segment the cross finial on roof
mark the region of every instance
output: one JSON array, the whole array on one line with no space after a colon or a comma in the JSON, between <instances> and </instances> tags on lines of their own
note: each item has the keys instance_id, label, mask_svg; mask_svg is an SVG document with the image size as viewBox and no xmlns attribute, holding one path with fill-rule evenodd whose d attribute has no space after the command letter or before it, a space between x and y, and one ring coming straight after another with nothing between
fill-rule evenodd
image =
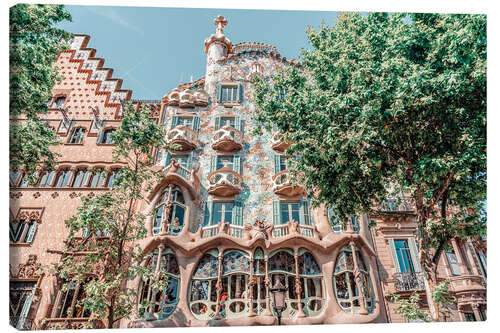
<instances>
[{"instance_id":1,"label":"cross finial on roof","mask_svg":"<svg viewBox=\"0 0 500 333\"><path fill-rule=\"evenodd\" d=\"M223 27L227 25L227 20L221 15L219 15L214 21L214 25L218 25L217 26L216 32L222 34L224 33L223 28Z\"/></svg>"}]
</instances>

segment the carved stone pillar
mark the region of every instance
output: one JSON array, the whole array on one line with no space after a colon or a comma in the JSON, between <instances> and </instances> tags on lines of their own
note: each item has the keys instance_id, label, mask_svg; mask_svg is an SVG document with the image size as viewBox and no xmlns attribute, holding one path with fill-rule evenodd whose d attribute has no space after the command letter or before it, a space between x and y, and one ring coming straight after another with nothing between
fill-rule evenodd
<instances>
[{"instance_id":1,"label":"carved stone pillar","mask_svg":"<svg viewBox=\"0 0 500 333\"><path fill-rule=\"evenodd\" d=\"M456 255L458 263L462 273L462 275L465 275L470 274L470 273L467 267L464 263L463 256L462 258L462 253L459 248L455 238L454 237L451 241L452 246Z\"/></svg>"},{"instance_id":2,"label":"carved stone pillar","mask_svg":"<svg viewBox=\"0 0 500 333\"><path fill-rule=\"evenodd\" d=\"M217 298L216 310L214 318L214 320L219 320L223 318L220 315L221 295L223 290L222 279L222 265L223 253L219 251L218 258L218 273L216 287L216 300Z\"/></svg>"},{"instance_id":3,"label":"carved stone pillar","mask_svg":"<svg viewBox=\"0 0 500 333\"><path fill-rule=\"evenodd\" d=\"M475 303L471 305L473 306L472 307L475 319L477 320L475 321L482 321L481 315L479 309L479 304Z\"/></svg>"},{"instance_id":4,"label":"carved stone pillar","mask_svg":"<svg viewBox=\"0 0 500 333\"><path fill-rule=\"evenodd\" d=\"M71 173L71 176L68 182L65 187L72 187L73 183L75 179L78 168L74 166L73 166L69 169Z\"/></svg>"},{"instance_id":5,"label":"carved stone pillar","mask_svg":"<svg viewBox=\"0 0 500 333\"><path fill-rule=\"evenodd\" d=\"M174 186L173 184L169 184L168 188L167 199L165 203L165 210L164 217L162 221L162 225L160 235L164 235L168 234L169 228L169 223L171 216L173 208L172 195L172 191Z\"/></svg>"},{"instance_id":6,"label":"carved stone pillar","mask_svg":"<svg viewBox=\"0 0 500 333\"><path fill-rule=\"evenodd\" d=\"M158 290L153 290L152 283L150 280L150 284L148 292L148 298L147 298L151 304L149 308L149 315L147 319L148 320L156 320L156 319L154 315L154 305L152 304ZM162 253L165 247L166 246L162 243L158 245L158 253L157 260L154 272L154 276L157 277L161 268L161 259Z\"/></svg>"},{"instance_id":7,"label":"carved stone pillar","mask_svg":"<svg viewBox=\"0 0 500 333\"><path fill-rule=\"evenodd\" d=\"M358 284L358 289L360 301L360 310L359 314L363 315L367 315L369 313L366 309L366 302L364 292L365 285L364 287L363 281L361 277L361 274L358 263L358 258L354 241L351 240L349 244L350 244L351 249L353 257L354 273L356 281L357 286Z\"/></svg>"},{"instance_id":8,"label":"carved stone pillar","mask_svg":"<svg viewBox=\"0 0 500 333\"><path fill-rule=\"evenodd\" d=\"M295 290L297 298L298 313L297 317L300 318L304 318L305 316L304 312L303 311L301 300L301 291L302 291L299 274L298 261L298 249L295 249L294 253L295 265Z\"/></svg>"},{"instance_id":9,"label":"carved stone pillar","mask_svg":"<svg viewBox=\"0 0 500 333\"><path fill-rule=\"evenodd\" d=\"M254 259L253 254L250 259L250 273L248 285L247 290L248 290L247 294L247 298L249 301L249 308L248 317L255 317L254 306L253 290L254 286Z\"/></svg>"},{"instance_id":10,"label":"carved stone pillar","mask_svg":"<svg viewBox=\"0 0 500 333\"><path fill-rule=\"evenodd\" d=\"M265 268L265 287L266 293L265 297L266 301L266 306L263 316L271 316L273 315L270 309L270 297L269 292L270 284L270 280L268 272L268 255L266 255L264 256Z\"/></svg>"}]
</instances>

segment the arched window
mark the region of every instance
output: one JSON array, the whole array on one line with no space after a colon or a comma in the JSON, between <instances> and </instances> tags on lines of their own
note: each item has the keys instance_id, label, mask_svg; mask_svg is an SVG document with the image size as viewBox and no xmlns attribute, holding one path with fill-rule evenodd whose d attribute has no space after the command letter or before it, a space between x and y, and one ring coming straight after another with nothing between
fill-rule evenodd
<instances>
[{"instance_id":1,"label":"arched window","mask_svg":"<svg viewBox=\"0 0 500 333\"><path fill-rule=\"evenodd\" d=\"M117 180L119 176L119 172L120 172L118 168L114 168L110 173L107 182L106 187L110 188L118 186L117 185Z\"/></svg>"},{"instance_id":2,"label":"arched window","mask_svg":"<svg viewBox=\"0 0 500 333\"><path fill-rule=\"evenodd\" d=\"M167 283L162 290L157 290L152 288L150 280L141 283L139 297L139 313L141 317L147 317L147 313L154 314L157 319L161 320L166 318L172 314L176 307L179 299L180 274L178 264L175 255L171 249L166 248L162 250L160 265L160 269L164 271L168 278ZM148 265L153 268L157 268L158 254L159 250L157 249L153 252L153 256L149 261ZM151 308L147 306L148 303L153 304Z\"/></svg>"},{"instance_id":3,"label":"arched window","mask_svg":"<svg viewBox=\"0 0 500 333\"><path fill-rule=\"evenodd\" d=\"M90 182L90 187L93 188L100 187L104 187L104 185L106 178L107 175L103 168L99 168L93 171Z\"/></svg>"},{"instance_id":4,"label":"arched window","mask_svg":"<svg viewBox=\"0 0 500 333\"><path fill-rule=\"evenodd\" d=\"M74 182L72 187L76 188L79 187L84 187L87 183L89 177L89 173L87 169L79 169L76 174Z\"/></svg>"},{"instance_id":5,"label":"arched window","mask_svg":"<svg viewBox=\"0 0 500 333\"><path fill-rule=\"evenodd\" d=\"M168 234L175 235L181 232L184 225L186 209L185 200L182 192L179 187L171 185L164 190L155 207L155 211L152 232L154 236L161 233L163 221L168 221Z\"/></svg>"},{"instance_id":6,"label":"arched window","mask_svg":"<svg viewBox=\"0 0 500 333\"><path fill-rule=\"evenodd\" d=\"M306 316L316 316L320 314L325 303L324 293L322 283L322 277L321 270L311 253L304 250L299 251L298 264L299 276L301 280L301 297L303 304L303 310Z\"/></svg>"},{"instance_id":7,"label":"arched window","mask_svg":"<svg viewBox=\"0 0 500 333\"><path fill-rule=\"evenodd\" d=\"M334 289L337 300L340 305L346 312L357 313L364 308L371 313L374 303L374 299L372 287L367 268L358 249L355 250L356 263L354 259L353 251L351 246L344 246L341 250L337 258L333 276ZM356 266L360 275L356 279Z\"/></svg>"},{"instance_id":8,"label":"arched window","mask_svg":"<svg viewBox=\"0 0 500 333\"><path fill-rule=\"evenodd\" d=\"M258 315L262 314L266 308L266 285L265 283L266 273L264 257L264 253L261 248L257 248L254 253L253 273L253 277L254 285L252 289L253 295L253 307L254 312Z\"/></svg>"},{"instance_id":9,"label":"arched window","mask_svg":"<svg viewBox=\"0 0 500 333\"><path fill-rule=\"evenodd\" d=\"M40 179L39 186L42 187L47 187L51 186L53 179L56 173L55 171L45 171L42 175Z\"/></svg>"},{"instance_id":10,"label":"arched window","mask_svg":"<svg viewBox=\"0 0 500 333\"><path fill-rule=\"evenodd\" d=\"M220 313L223 318L233 318L240 317L247 314L248 310L247 301L247 288L250 270L250 261L248 255L240 251L234 250L230 250L225 253L223 258L222 275L222 283L223 289L221 295L221 302Z\"/></svg>"},{"instance_id":11,"label":"arched window","mask_svg":"<svg viewBox=\"0 0 500 333\"><path fill-rule=\"evenodd\" d=\"M72 171L66 168L61 170L57 173L57 177L54 186L58 188L65 187L67 186L70 180L72 175Z\"/></svg>"},{"instance_id":12,"label":"arched window","mask_svg":"<svg viewBox=\"0 0 500 333\"><path fill-rule=\"evenodd\" d=\"M190 308L193 314L197 319L206 320L212 319L215 315L217 306L217 295L216 286L218 278L218 251L214 248L203 255L192 278L189 298L190 302Z\"/></svg>"},{"instance_id":13,"label":"arched window","mask_svg":"<svg viewBox=\"0 0 500 333\"><path fill-rule=\"evenodd\" d=\"M295 316L298 308L295 284L295 261L292 250L280 250L270 256L268 266L269 264L269 275L271 287L275 285L278 279L280 280L282 284L286 287L287 291L285 295L285 301L286 307L282 314L282 317L287 318ZM273 307L271 304L271 310Z\"/></svg>"}]
</instances>

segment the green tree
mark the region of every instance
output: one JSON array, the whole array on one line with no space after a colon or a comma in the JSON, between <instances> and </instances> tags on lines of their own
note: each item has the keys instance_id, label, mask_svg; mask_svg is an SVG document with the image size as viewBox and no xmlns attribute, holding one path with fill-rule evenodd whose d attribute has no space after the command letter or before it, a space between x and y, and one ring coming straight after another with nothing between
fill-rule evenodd
<instances>
[{"instance_id":1,"label":"green tree","mask_svg":"<svg viewBox=\"0 0 500 333\"><path fill-rule=\"evenodd\" d=\"M152 153L153 147L166 148L162 127L149 118L150 110L144 106L136 111L133 105L128 103L125 108L121 126L111 135L114 143L113 157L116 162L127 163L120 170L114 187L109 192L92 197L82 196L82 204L75 215L66 221L66 225L69 229L65 250L62 260L54 266L53 273L66 284L71 282L84 283L85 299L78 302L77 307L92 312L92 317L103 319L106 327L110 328L122 318L128 318L136 305L136 290L125 290L126 280L139 275L145 280L152 279L156 288L161 288L166 281L166 277L160 272L154 272L154 267L141 265L147 258L137 242L144 238L147 232L144 224L147 216L136 210L137 204L159 179L161 173L151 168L153 162ZM87 233L86 237L81 237L82 233Z\"/></svg>"},{"instance_id":2,"label":"green tree","mask_svg":"<svg viewBox=\"0 0 500 333\"><path fill-rule=\"evenodd\" d=\"M47 112L47 103L51 96L51 91L57 79L57 68L52 65L60 51L68 48L67 41L71 38L71 34L53 26L58 23L67 20L71 21L71 15L65 10L63 5L42 5L18 4L10 8L9 14L9 60L10 98L9 102L11 119L10 134L10 166L12 170L23 168L28 174L32 174L40 163L47 167L53 166L55 157L49 146L59 143L58 139L53 129L44 121L39 116ZM19 115L23 115L23 121L18 121Z\"/></svg>"},{"instance_id":3,"label":"green tree","mask_svg":"<svg viewBox=\"0 0 500 333\"><path fill-rule=\"evenodd\" d=\"M444 248L451 238L479 235L485 231L486 219L484 208L486 197L486 15L404 14L371 13L367 14L342 13L331 27L323 25L317 29L309 27L307 33L312 48L301 52L302 68L291 67L266 80L256 77L254 99L258 107L255 120L268 130L274 125L292 145L286 153L300 155L295 168L304 175L299 180L304 183L316 203L325 202L341 220L353 214L362 213L380 217L388 214L380 206L387 197L410 196L415 206L419 255L427 280L427 299L434 320L438 320L439 311L432 302L431 290L436 284L435 269Z\"/></svg>"}]
</instances>

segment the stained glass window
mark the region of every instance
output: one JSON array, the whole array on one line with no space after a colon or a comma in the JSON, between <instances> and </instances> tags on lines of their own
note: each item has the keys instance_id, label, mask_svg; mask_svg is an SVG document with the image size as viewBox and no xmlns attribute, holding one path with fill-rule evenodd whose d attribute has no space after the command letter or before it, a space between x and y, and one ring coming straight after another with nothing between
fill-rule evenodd
<instances>
[{"instance_id":1,"label":"stained glass window","mask_svg":"<svg viewBox=\"0 0 500 333\"><path fill-rule=\"evenodd\" d=\"M337 258L334 273L333 281L335 293L337 300L340 305L346 312L355 313L359 312L361 299L360 292L363 293L366 302L365 307L371 313L374 303L374 299L370 277L360 253L356 248L361 281L361 286L358 285L354 273L353 253L350 247L347 246L342 248Z\"/></svg>"}]
</instances>

